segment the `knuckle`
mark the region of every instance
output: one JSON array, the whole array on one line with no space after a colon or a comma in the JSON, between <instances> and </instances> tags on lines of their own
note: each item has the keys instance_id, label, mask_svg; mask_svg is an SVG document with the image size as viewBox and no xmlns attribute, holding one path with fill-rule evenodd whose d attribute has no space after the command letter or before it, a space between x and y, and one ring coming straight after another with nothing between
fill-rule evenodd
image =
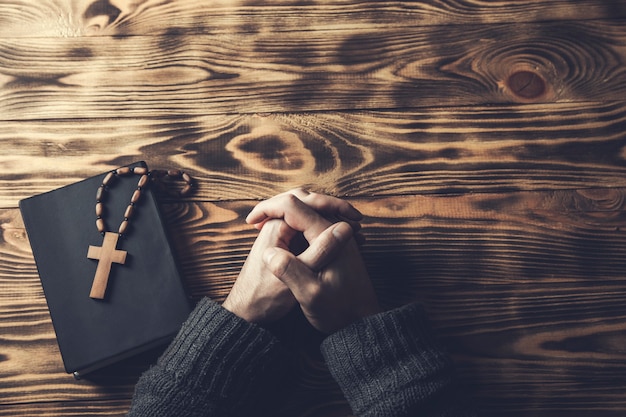
<instances>
[{"instance_id":1,"label":"knuckle","mask_svg":"<svg viewBox=\"0 0 626 417\"><path fill-rule=\"evenodd\" d=\"M308 203L311 207L322 208L325 202L325 198L322 196L318 194L310 194L306 199L307 205Z\"/></svg>"},{"instance_id":2,"label":"knuckle","mask_svg":"<svg viewBox=\"0 0 626 417\"><path fill-rule=\"evenodd\" d=\"M277 253L279 254L274 255L269 265L270 271L277 277L281 278L285 277L290 269L292 258L286 254L282 253Z\"/></svg>"},{"instance_id":3,"label":"knuckle","mask_svg":"<svg viewBox=\"0 0 626 417\"><path fill-rule=\"evenodd\" d=\"M290 193L285 195L286 202L285 203L291 207L295 206L296 205L300 202L300 199L295 195Z\"/></svg>"},{"instance_id":4,"label":"knuckle","mask_svg":"<svg viewBox=\"0 0 626 417\"><path fill-rule=\"evenodd\" d=\"M292 189L288 192L291 194L296 195L301 194L299 195L304 195L308 194L308 190L307 192L303 187L297 187Z\"/></svg>"}]
</instances>

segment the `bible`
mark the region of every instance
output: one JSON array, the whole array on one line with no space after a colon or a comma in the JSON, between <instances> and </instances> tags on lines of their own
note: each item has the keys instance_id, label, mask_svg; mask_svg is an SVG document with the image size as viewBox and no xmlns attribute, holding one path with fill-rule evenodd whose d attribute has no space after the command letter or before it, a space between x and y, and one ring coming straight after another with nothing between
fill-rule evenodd
<instances>
[{"instance_id":1,"label":"bible","mask_svg":"<svg viewBox=\"0 0 626 417\"><path fill-rule=\"evenodd\" d=\"M56 335L65 370L78 378L90 372L169 342L175 335L191 310L191 303L186 293L152 187L147 184L138 188L138 180L146 183L142 175L117 176L111 181L109 172L45 193L21 200L19 205ZM129 166L138 170L148 172L145 163L139 162ZM106 197L99 202L101 192L100 187L107 190ZM125 221L124 233L118 232L118 226ZM111 231L103 231L104 218ZM130 221L129 210L134 212Z\"/></svg>"}]
</instances>

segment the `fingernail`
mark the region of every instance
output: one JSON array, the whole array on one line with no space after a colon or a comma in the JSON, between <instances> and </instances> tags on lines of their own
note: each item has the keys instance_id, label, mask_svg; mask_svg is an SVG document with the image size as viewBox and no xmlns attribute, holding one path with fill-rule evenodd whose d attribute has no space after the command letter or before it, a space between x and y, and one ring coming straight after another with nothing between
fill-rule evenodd
<instances>
[{"instance_id":1,"label":"fingernail","mask_svg":"<svg viewBox=\"0 0 626 417\"><path fill-rule=\"evenodd\" d=\"M352 229L351 227L348 223L342 222L336 224L336 226L332 229L332 233L335 238L341 241L344 240L348 239L352 234Z\"/></svg>"}]
</instances>

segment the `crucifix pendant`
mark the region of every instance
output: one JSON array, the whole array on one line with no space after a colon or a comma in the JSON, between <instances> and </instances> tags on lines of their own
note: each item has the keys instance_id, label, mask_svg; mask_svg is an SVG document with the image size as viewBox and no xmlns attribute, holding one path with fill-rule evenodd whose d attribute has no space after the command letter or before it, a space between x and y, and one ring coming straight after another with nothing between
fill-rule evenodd
<instances>
[{"instance_id":1,"label":"crucifix pendant","mask_svg":"<svg viewBox=\"0 0 626 417\"><path fill-rule=\"evenodd\" d=\"M127 252L122 250L117 250L116 248L119 236L118 233L106 232L104 236L102 247L93 246L89 246L87 257L90 259L97 259L98 263L95 275L90 294L90 297L96 299L103 299L105 294L111 269L112 263L123 264L125 263Z\"/></svg>"}]
</instances>

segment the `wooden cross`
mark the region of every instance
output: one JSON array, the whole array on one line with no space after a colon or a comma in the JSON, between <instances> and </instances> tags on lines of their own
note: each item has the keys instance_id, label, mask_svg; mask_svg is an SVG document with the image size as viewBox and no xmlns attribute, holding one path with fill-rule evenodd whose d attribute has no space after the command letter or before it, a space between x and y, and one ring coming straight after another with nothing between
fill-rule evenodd
<instances>
[{"instance_id":1,"label":"wooden cross","mask_svg":"<svg viewBox=\"0 0 626 417\"><path fill-rule=\"evenodd\" d=\"M105 294L111 269L112 263L124 264L126 259L127 252L122 250L117 250L116 248L119 236L118 233L106 232L104 236L102 247L93 246L89 246L87 257L90 259L97 259L98 263L95 275L90 294L90 297L96 299L103 299Z\"/></svg>"}]
</instances>

